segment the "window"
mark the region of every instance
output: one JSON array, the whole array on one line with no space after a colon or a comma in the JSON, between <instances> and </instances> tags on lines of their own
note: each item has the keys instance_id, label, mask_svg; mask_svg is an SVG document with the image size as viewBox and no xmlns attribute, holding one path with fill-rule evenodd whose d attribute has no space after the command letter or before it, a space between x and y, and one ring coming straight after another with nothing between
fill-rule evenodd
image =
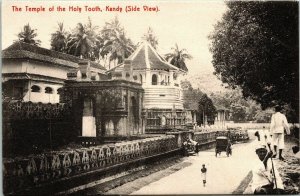
<instances>
[{"instance_id":1,"label":"window","mask_svg":"<svg viewBox=\"0 0 300 196\"><path fill-rule=\"evenodd\" d=\"M31 88L31 92L40 92L41 90L39 86L35 85L34 84Z\"/></svg>"},{"instance_id":2,"label":"window","mask_svg":"<svg viewBox=\"0 0 300 196\"><path fill-rule=\"evenodd\" d=\"M46 87L45 89L45 93L48 94L53 94L53 89L49 87Z\"/></svg>"},{"instance_id":3,"label":"window","mask_svg":"<svg viewBox=\"0 0 300 196\"><path fill-rule=\"evenodd\" d=\"M152 85L157 85L157 76L158 75L154 74L152 76Z\"/></svg>"},{"instance_id":4,"label":"window","mask_svg":"<svg viewBox=\"0 0 300 196\"><path fill-rule=\"evenodd\" d=\"M58 88L57 90L57 94L61 94L62 92L62 88Z\"/></svg>"}]
</instances>

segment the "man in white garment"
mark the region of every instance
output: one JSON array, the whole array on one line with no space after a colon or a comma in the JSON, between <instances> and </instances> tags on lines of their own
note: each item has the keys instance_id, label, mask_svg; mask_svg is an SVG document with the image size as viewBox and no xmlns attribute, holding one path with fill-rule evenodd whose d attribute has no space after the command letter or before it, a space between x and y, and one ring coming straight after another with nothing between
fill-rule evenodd
<instances>
[{"instance_id":1,"label":"man in white garment","mask_svg":"<svg viewBox=\"0 0 300 196\"><path fill-rule=\"evenodd\" d=\"M284 148L284 131L285 129L288 135L290 134L290 129L288 124L287 119L285 115L281 113L281 108L278 104L276 107L275 105L275 112L272 116L271 120L270 131L272 136L273 152L273 158L276 158L277 152L277 146L279 150L279 158L280 160L284 160L283 155L282 157L282 152Z\"/></svg>"},{"instance_id":2,"label":"man in white garment","mask_svg":"<svg viewBox=\"0 0 300 196\"><path fill-rule=\"evenodd\" d=\"M259 144L267 146L265 147L269 149L271 148L271 140L270 131L263 126L263 128L262 129L257 131L255 134L255 135L257 138Z\"/></svg>"},{"instance_id":3,"label":"man in white garment","mask_svg":"<svg viewBox=\"0 0 300 196\"><path fill-rule=\"evenodd\" d=\"M272 153L272 152L268 153L268 151L265 146L266 145L258 145L256 148L256 153L259 159L259 160L256 165L253 169L252 172L253 175L251 187L254 194L270 194L283 193L284 187L278 171L269 158L271 157Z\"/></svg>"}]
</instances>

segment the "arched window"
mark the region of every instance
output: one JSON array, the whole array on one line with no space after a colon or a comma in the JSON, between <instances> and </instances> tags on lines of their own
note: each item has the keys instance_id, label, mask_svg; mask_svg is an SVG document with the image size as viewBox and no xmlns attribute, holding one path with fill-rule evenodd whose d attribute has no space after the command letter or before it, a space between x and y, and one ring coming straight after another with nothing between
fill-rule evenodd
<instances>
[{"instance_id":1,"label":"arched window","mask_svg":"<svg viewBox=\"0 0 300 196\"><path fill-rule=\"evenodd\" d=\"M41 92L41 90L39 86L35 85L34 84L31 88L31 92Z\"/></svg>"},{"instance_id":2,"label":"arched window","mask_svg":"<svg viewBox=\"0 0 300 196\"><path fill-rule=\"evenodd\" d=\"M158 75L154 74L152 76L152 85L157 85L158 80L157 82L157 76Z\"/></svg>"},{"instance_id":3,"label":"arched window","mask_svg":"<svg viewBox=\"0 0 300 196\"><path fill-rule=\"evenodd\" d=\"M58 88L57 90L57 94L59 94L59 96L62 92L62 88Z\"/></svg>"},{"instance_id":4,"label":"arched window","mask_svg":"<svg viewBox=\"0 0 300 196\"><path fill-rule=\"evenodd\" d=\"M53 89L50 87L46 87L45 89L45 93L48 94L53 94Z\"/></svg>"}]
</instances>

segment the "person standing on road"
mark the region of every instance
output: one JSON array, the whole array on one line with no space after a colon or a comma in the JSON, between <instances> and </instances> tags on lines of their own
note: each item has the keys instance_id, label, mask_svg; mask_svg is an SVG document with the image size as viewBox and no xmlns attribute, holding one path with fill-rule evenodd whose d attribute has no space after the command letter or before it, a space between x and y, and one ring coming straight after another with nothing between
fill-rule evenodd
<instances>
[{"instance_id":1,"label":"person standing on road","mask_svg":"<svg viewBox=\"0 0 300 196\"><path fill-rule=\"evenodd\" d=\"M284 148L284 131L285 129L288 135L290 134L290 131L286 116L285 115L281 113L281 107L278 105L276 105L275 108L275 113L272 115L271 120L270 131L272 136L273 152L273 158L276 158L277 152L277 145L279 149L279 158L280 160L284 160L284 158L282 156L282 152Z\"/></svg>"},{"instance_id":2,"label":"person standing on road","mask_svg":"<svg viewBox=\"0 0 300 196\"><path fill-rule=\"evenodd\" d=\"M256 133L255 131L255 136L257 137L258 141L261 145L264 145L270 149L271 149L271 137L269 132L270 131L266 129L264 125L262 129L257 131Z\"/></svg>"},{"instance_id":3,"label":"person standing on road","mask_svg":"<svg viewBox=\"0 0 300 196\"><path fill-rule=\"evenodd\" d=\"M203 182L203 186L205 187L206 181L206 177L207 167L206 169L205 164L202 165L201 174Z\"/></svg>"}]
</instances>

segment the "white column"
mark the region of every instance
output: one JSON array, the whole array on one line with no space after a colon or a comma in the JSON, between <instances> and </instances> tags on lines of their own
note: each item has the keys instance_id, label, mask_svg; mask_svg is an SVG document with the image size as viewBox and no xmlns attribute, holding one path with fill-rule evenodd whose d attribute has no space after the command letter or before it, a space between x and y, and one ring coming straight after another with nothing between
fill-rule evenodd
<instances>
[{"instance_id":1,"label":"white column","mask_svg":"<svg viewBox=\"0 0 300 196\"><path fill-rule=\"evenodd\" d=\"M91 99L90 98L86 98L85 100L84 98L84 105L82 121L82 136L91 137L96 137L96 131L95 118L93 115L93 104Z\"/></svg>"},{"instance_id":2,"label":"white column","mask_svg":"<svg viewBox=\"0 0 300 196\"><path fill-rule=\"evenodd\" d=\"M152 79L150 70L146 70L145 84L145 86L150 86L151 84Z\"/></svg>"}]
</instances>

